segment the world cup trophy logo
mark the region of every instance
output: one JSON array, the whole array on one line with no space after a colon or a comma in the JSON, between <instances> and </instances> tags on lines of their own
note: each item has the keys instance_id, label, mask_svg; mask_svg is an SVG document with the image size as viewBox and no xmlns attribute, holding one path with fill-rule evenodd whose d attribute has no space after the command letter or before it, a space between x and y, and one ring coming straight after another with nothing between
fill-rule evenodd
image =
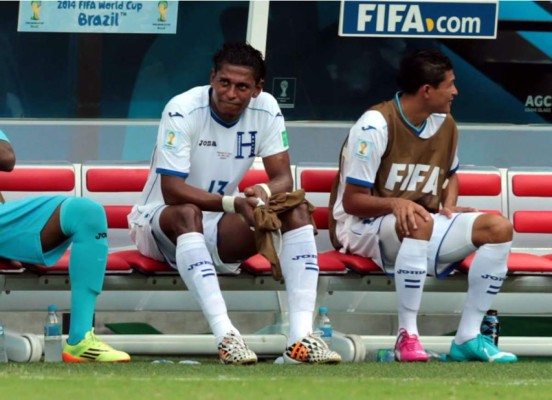
<instances>
[{"instance_id":1,"label":"world cup trophy logo","mask_svg":"<svg viewBox=\"0 0 552 400\"><path fill-rule=\"evenodd\" d=\"M37 21L40 20L40 10L42 3L41 1L31 1L31 7L33 11L33 16L32 14L31 20Z\"/></svg>"},{"instance_id":2,"label":"world cup trophy logo","mask_svg":"<svg viewBox=\"0 0 552 400\"><path fill-rule=\"evenodd\" d=\"M159 1L158 4L158 8L160 16L159 15L158 21L162 22L166 22L166 17L168 6L168 1Z\"/></svg>"}]
</instances>

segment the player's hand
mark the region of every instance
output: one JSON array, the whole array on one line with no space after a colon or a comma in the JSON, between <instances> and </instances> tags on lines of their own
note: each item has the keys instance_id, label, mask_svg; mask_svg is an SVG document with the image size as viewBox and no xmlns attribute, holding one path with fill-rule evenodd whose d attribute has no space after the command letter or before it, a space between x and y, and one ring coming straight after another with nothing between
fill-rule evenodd
<instances>
[{"instance_id":1,"label":"player's hand","mask_svg":"<svg viewBox=\"0 0 552 400\"><path fill-rule=\"evenodd\" d=\"M269 199L266 192L265 192L263 188L257 185L253 185L245 189L243 193L247 197L252 197L260 199L266 204L268 203L268 199Z\"/></svg>"},{"instance_id":2,"label":"player's hand","mask_svg":"<svg viewBox=\"0 0 552 400\"><path fill-rule=\"evenodd\" d=\"M439 214L444 215L448 218L452 218L452 214L455 213L473 212L477 212L478 210L472 207L452 206L447 206L442 208L439 212Z\"/></svg>"},{"instance_id":3,"label":"player's hand","mask_svg":"<svg viewBox=\"0 0 552 400\"><path fill-rule=\"evenodd\" d=\"M250 227L254 227L255 223L254 222L254 213L253 215L254 210L257 206L258 202L258 198L251 196L247 197L236 197L234 203L235 211L242 216L244 220Z\"/></svg>"},{"instance_id":4,"label":"player's hand","mask_svg":"<svg viewBox=\"0 0 552 400\"><path fill-rule=\"evenodd\" d=\"M422 206L410 200L399 198L393 200L393 213L396 219L397 228L400 234L404 237L410 236L411 230L417 230L418 227L415 216L418 215L425 221L429 221L431 217L430 213Z\"/></svg>"}]
</instances>

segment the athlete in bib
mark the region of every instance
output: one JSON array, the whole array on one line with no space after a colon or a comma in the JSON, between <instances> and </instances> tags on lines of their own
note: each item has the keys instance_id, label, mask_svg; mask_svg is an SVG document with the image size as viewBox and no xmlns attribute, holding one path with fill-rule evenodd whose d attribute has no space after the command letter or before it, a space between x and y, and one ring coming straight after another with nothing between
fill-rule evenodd
<instances>
[{"instance_id":1,"label":"athlete in bib","mask_svg":"<svg viewBox=\"0 0 552 400\"><path fill-rule=\"evenodd\" d=\"M419 342L417 320L426 274L445 278L456 264L475 251L468 277L469 287L460 323L450 351L451 359L460 361L475 360L494 362L512 362L518 360L514 354L502 352L480 332L481 321L498 293L507 273L507 258L510 250L513 232L512 224L502 216L481 213L472 208L457 206L458 186L457 127L450 113L451 104L457 93L452 64L445 55L435 50L424 50L402 59L398 77L399 93L392 99L372 107L352 127L341 153L339 184L334 194L333 216L335 220L334 244L343 251L372 258L387 273L394 276L398 301L399 330L394 354L398 361L428 361L428 356Z\"/></svg>"}]
</instances>

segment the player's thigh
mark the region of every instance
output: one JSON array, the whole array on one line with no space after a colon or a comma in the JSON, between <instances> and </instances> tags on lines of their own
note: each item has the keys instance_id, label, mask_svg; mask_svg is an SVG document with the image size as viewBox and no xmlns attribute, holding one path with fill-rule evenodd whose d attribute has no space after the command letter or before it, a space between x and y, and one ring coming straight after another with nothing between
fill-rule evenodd
<instances>
[{"instance_id":1,"label":"player's thigh","mask_svg":"<svg viewBox=\"0 0 552 400\"><path fill-rule=\"evenodd\" d=\"M41 241L41 232L59 206L68 197L64 196L41 196L4 203L0 209L0 230L2 234L0 242L0 257L25 262L51 265L58 260L70 244L69 239L61 240L54 246L52 245L48 252L43 252Z\"/></svg>"},{"instance_id":2,"label":"player's thigh","mask_svg":"<svg viewBox=\"0 0 552 400\"><path fill-rule=\"evenodd\" d=\"M216 225L217 233L217 243L218 253L222 261L229 262L241 261L253 255L257 252L255 242L255 235L248 225L239 214L224 213ZM207 234L208 229L206 220L204 217L204 230Z\"/></svg>"},{"instance_id":3,"label":"player's thigh","mask_svg":"<svg viewBox=\"0 0 552 400\"><path fill-rule=\"evenodd\" d=\"M378 232L379 244L381 251L382 262L387 272L394 267L396 260L402 241L397 231L397 221L395 215L391 214L388 214L379 218L381 221ZM427 223L424 227L425 231L424 235L429 236L431 233L433 223Z\"/></svg>"},{"instance_id":4,"label":"player's thigh","mask_svg":"<svg viewBox=\"0 0 552 400\"><path fill-rule=\"evenodd\" d=\"M440 277L447 274L455 264L467 257L477 249L472 240L472 233L474 224L476 220L482 213L460 213L454 214L450 219L443 215L435 215L434 220L434 228L432 237L429 244L428 253L428 258L429 264L428 273Z\"/></svg>"},{"instance_id":5,"label":"player's thigh","mask_svg":"<svg viewBox=\"0 0 552 400\"><path fill-rule=\"evenodd\" d=\"M383 267L382 259L380 249L380 239L379 235L383 217L372 219L361 219L356 217L350 216L343 225L337 227L336 233L340 242L349 253L369 258L371 258L378 266Z\"/></svg>"}]
</instances>

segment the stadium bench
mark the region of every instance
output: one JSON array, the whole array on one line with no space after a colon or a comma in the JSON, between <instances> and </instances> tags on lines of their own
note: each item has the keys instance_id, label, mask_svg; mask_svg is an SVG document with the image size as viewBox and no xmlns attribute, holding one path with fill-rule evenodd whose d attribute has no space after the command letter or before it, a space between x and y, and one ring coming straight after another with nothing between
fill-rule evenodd
<instances>
[{"instance_id":1,"label":"stadium bench","mask_svg":"<svg viewBox=\"0 0 552 400\"><path fill-rule=\"evenodd\" d=\"M543 275L552 274L552 169L542 168L512 168L507 171L507 183L508 187L507 196L508 211L507 215L512 222L514 229L512 248L508 261L508 274L513 275ZM463 261L462 268L468 267L472 257Z\"/></svg>"},{"instance_id":2,"label":"stadium bench","mask_svg":"<svg viewBox=\"0 0 552 400\"><path fill-rule=\"evenodd\" d=\"M143 163L107 162L94 162L81 165L67 163L53 164L19 165L12 174L0 174L0 188L8 200L40 194L61 194L90 197L105 207L108 220L110 253L108 263L108 274L104 286L106 290L181 290L185 288L174 270L164 263L141 256L135 249L128 236L126 216L140 193L147 177L148 165ZM523 171L507 171L489 167L463 167L459 170L460 186L459 205L470 205L488 212L500 213L511 217L516 227L515 243L519 243L528 229L535 229L545 238L552 234L545 203L552 195L547 189L551 184L535 185L534 170L528 178ZM330 245L327 228L328 214L327 203L332 181L337 171L336 167L310 166L297 166L294 170L296 188L304 188L309 200L317 207L314 217L319 233L316 239L319 252L320 286L326 291L393 291L393 284L370 259L337 253ZM68 252L53 268L30 265L20 269L0 262L1 283L4 290L38 289L43 290L67 289ZM221 286L225 290L282 290L282 282L271 282L269 263L258 254L243 262L242 273L237 276L221 277ZM541 257L533 246L535 236L527 237L526 252L515 251L509 259L510 274L545 274L552 270L552 251L545 251ZM429 291L464 291L466 284L453 279L451 283L435 285L430 281L426 284ZM240 186L241 190L252 183L267 181L266 173L261 169L250 169ZM532 282L521 287L519 291L549 291L548 283L539 282L534 288ZM552 173L548 178L547 173L538 174L538 182L552 180ZM538 190L537 195L529 196L533 190L528 183L519 184L529 179ZM463 270L469 267L470 257L462 265ZM509 290L518 291L514 284L505 286ZM529 200L540 206L530 206L524 203ZM533 217L535 211L539 211L538 218Z\"/></svg>"}]
</instances>

